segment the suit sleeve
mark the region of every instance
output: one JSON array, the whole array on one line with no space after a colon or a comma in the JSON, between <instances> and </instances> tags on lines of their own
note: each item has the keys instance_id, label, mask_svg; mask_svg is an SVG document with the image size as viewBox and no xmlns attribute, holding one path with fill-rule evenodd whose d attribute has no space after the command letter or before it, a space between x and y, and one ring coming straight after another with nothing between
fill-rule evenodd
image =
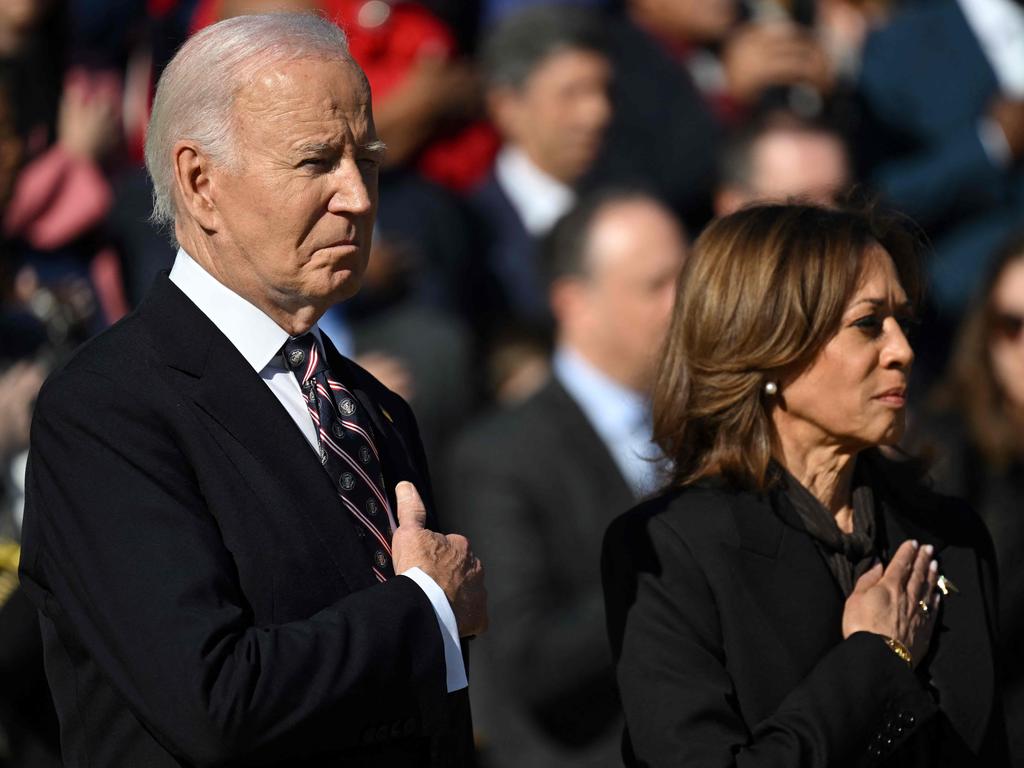
<instances>
[{"instance_id":1,"label":"suit sleeve","mask_svg":"<svg viewBox=\"0 0 1024 768\"><path fill-rule=\"evenodd\" d=\"M923 136L907 114L920 99L906 91L911 85L903 78L893 78L892 73L906 66L905 39L884 30L868 37L858 89L867 107L868 126L864 132L866 136L888 136L891 144L910 143L914 148L899 155L882 158L872 174L872 180L886 198L925 227L941 224L950 211L963 211L965 207L977 213L1006 203L1007 170L994 163L981 139L979 115L965 115L958 125L951 125L941 136Z\"/></svg>"},{"instance_id":2,"label":"suit sleeve","mask_svg":"<svg viewBox=\"0 0 1024 768\"><path fill-rule=\"evenodd\" d=\"M935 712L935 706L910 669L893 654L875 634L857 633L835 646L781 702L773 714L760 722L747 722L739 708L713 594L697 560L673 529L658 518L632 513L613 523L606 536L602 564L610 636L627 725L627 764L648 767L698 765L707 768L759 768L784 765L793 768L821 768L842 763L867 750L880 721L890 714L921 724Z\"/></svg>"},{"instance_id":3,"label":"suit sleeve","mask_svg":"<svg viewBox=\"0 0 1024 768\"><path fill-rule=\"evenodd\" d=\"M175 413L159 412L103 374L80 369L54 376L41 393L35 415L27 480L22 579L47 623L52 622L65 646L92 659L140 720L168 751L187 763L201 766L239 762L254 765L382 739L430 732L445 697L442 641L430 602L414 582L402 577L352 594L301 621L258 627L240 586L232 556L204 502L203 490L175 438Z\"/></svg>"},{"instance_id":4,"label":"suit sleeve","mask_svg":"<svg viewBox=\"0 0 1024 768\"><path fill-rule=\"evenodd\" d=\"M550 540L544 519L559 513L539 500L531 469L522 467L513 454L518 446L497 450L478 435L460 442L451 459L445 489L458 520L486 566L492 630L487 639L511 694L536 713L554 713L568 702L605 700L610 684L610 658L603 634L603 606L595 569L593 590L568 594L548 562L555 557L580 557L570 542Z\"/></svg>"}]
</instances>

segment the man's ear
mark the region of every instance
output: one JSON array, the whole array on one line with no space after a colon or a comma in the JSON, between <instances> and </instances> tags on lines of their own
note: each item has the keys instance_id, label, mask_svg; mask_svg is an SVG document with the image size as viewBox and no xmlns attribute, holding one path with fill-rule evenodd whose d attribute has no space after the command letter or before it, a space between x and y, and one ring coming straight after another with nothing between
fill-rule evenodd
<instances>
[{"instance_id":1,"label":"man's ear","mask_svg":"<svg viewBox=\"0 0 1024 768\"><path fill-rule=\"evenodd\" d=\"M523 111L521 94L517 89L511 86L496 86L488 89L485 95L486 106L489 115L504 140L516 141L520 134L519 125Z\"/></svg>"},{"instance_id":2,"label":"man's ear","mask_svg":"<svg viewBox=\"0 0 1024 768\"><path fill-rule=\"evenodd\" d=\"M181 211L186 213L204 229L208 231L217 231L219 222L219 216L213 197L213 164L208 155L193 142L183 140L175 144L173 151L173 164L175 189Z\"/></svg>"},{"instance_id":3,"label":"man's ear","mask_svg":"<svg viewBox=\"0 0 1024 768\"><path fill-rule=\"evenodd\" d=\"M583 279L574 275L566 275L555 279L551 282L548 295L552 313L559 327L575 326L579 323L586 310L586 286Z\"/></svg>"}]
</instances>

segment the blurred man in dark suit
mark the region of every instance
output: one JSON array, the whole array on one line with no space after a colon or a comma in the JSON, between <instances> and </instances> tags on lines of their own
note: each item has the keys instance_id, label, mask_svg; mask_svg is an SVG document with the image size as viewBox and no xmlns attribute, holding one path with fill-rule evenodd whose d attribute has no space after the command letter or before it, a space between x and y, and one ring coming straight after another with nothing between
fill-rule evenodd
<instances>
[{"instance_id":1,"label":"blurred man in dark suit","mask_svg":"<svg viewBox=\"0 0 1024 768\"><path fill-rule=\"evenodd\" d=\"M171 274L161 276L137 312L91 342L48 380L40 395L31 437L21 567L24 589L40 611L47 670L60 722L66 766L290 765L403 766L464 765L471 755L465 669L459 639L487 626L482 570L463 537L439 535L418 433L407 404L338 352L315 325L327 308L357 292L370 250L380 155L365 77L348 54L342 31L314 15L242 16L208 27L183 46L160 78L147 139L147 165L155 187L155 217L172 225L180 248Z\"/></svg>"},{"instance_id":2,"label":"blurred man in dark suit","mask_svg":"<svg viewBox=\"0 0 1024 768\"><path fill-rule=\"evenodd\" d=\"M489 245L487 258L506 309L518 319L544 322L550 317L538 244L576 201L576 184L596 158L611 113L608 92L612 70L603 49L603 31L599 17L583 9L567 7L531 7L504 20L487 38L480 54L489 111L504 142L490 175L470 199L485 228Z\"/></svg>"},{"instance_id":3,"label":"blurred man in dark suit","mask_svg":"<svg viewBox=\"0 0 1024 768\"><path fill-rule=\"evenodd\" d=\"M550 381L532 397L477 424L454 450L447 486L451 506L487 561L491 580L491 610L497 630L482 644L476 670L489 680L475 702L475 717L489 766L619 766L620 717L609 650L606 643L598 560L603 529L614 516L657 486L657 455L651 442L647 392L670 312L685 251L683 232L671 212L652 198L636 192L605 192L586 199L557 225L549 242L550 296L559 338Z\"/></svg>"}]
</instances>

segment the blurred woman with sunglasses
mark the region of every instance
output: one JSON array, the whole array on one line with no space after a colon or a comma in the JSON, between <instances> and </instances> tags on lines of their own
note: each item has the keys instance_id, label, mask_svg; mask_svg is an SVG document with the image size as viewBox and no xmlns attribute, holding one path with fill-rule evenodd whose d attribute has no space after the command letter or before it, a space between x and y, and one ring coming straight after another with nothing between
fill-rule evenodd
<instances>
[{"instance_id":1,"label":"blurred woman with sunglasses","mask_svg":"<svg viewBox=\"0 0 1024 768\"><path fill-rule=\"evenodd\" d=\"M1003 682L1006 699L1006 718L1015 766L1024 766L1024 568L1020 554L1024 545L1024 233L1019 234L1007 244L997 257L975 303L964 319L947 378L934 396L932 414L924 428L921 453L932 455L932 474L937 490L967 499L983 517L994 539L1000 576L1001 645L1005 649Z\"/></svg>"}]
</instances>

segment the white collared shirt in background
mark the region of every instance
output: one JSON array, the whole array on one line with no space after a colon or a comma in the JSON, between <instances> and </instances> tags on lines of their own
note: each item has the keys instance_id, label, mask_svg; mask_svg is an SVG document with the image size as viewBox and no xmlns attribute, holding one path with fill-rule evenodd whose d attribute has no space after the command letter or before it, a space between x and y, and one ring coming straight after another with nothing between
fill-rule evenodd
<instances>
[{"instance_id":1,"label":"white collared shirt in background","mask_svg":"<svg viewBox=\"0 0 1024 768\"><path fill-rule=\"evenodd\" d=\"M501 188L506 194L528 233L534 237L541 237L548 233L554 225L575 204L576 194L572 189L539 168L518 148L506 144L499 152L495 162L495 176Z\"/></svg>"},{"instance_id":2,"label":"white collared shirt in background","mask_svg":"<svg viewBox=\"0 0 1024 768\"><path fill-rule=\"evenodd\" d=\"M183 250L179 249L169 278L225 336L263 380L310 444L319 465L319 445L316 428L310 415L298 381L292 372L282 366L283 360L277 355L290 335L261 310L219 282ZM447 689L450 693L468 686L455 616L444 592L434 580L419 568L412 568L399 575L412 579L428 597L436 615L444 643ZM311 330L322 348L322 342L319 329L315 324ZM338 514L344 514L339 504Z\"/></svg>"},{"instance_id":3,"label":"white collared shirt in background","mask_svg":"<svg viewBox=\"0 0 1024 768\"><path fill-rule=\"evenodd\" d=\"M558 381L577 404L608 450L637 499L657 490L659 469L663 466L660 451L652 441L649 400L641 394L614 381L569 347L563 345L557 349L553 358L553 372Z\"/></svg>"},{"instance_id":4,"label":"white collared shirt in background","mask_svg":"<svg viewBox=\"0 0 1024 768\"><path fill-rule=\"evenodd\" d=\"M1016 99L1024 99L1024 8L1012 0L957 0L967 22L995 74L1003 96ZM999 167L1008 167L1013 161L1009 145L1000 125L989 116L985 115L979 119L978 130L980 140L993 164Z\"/></svg>"}]
</instances>

